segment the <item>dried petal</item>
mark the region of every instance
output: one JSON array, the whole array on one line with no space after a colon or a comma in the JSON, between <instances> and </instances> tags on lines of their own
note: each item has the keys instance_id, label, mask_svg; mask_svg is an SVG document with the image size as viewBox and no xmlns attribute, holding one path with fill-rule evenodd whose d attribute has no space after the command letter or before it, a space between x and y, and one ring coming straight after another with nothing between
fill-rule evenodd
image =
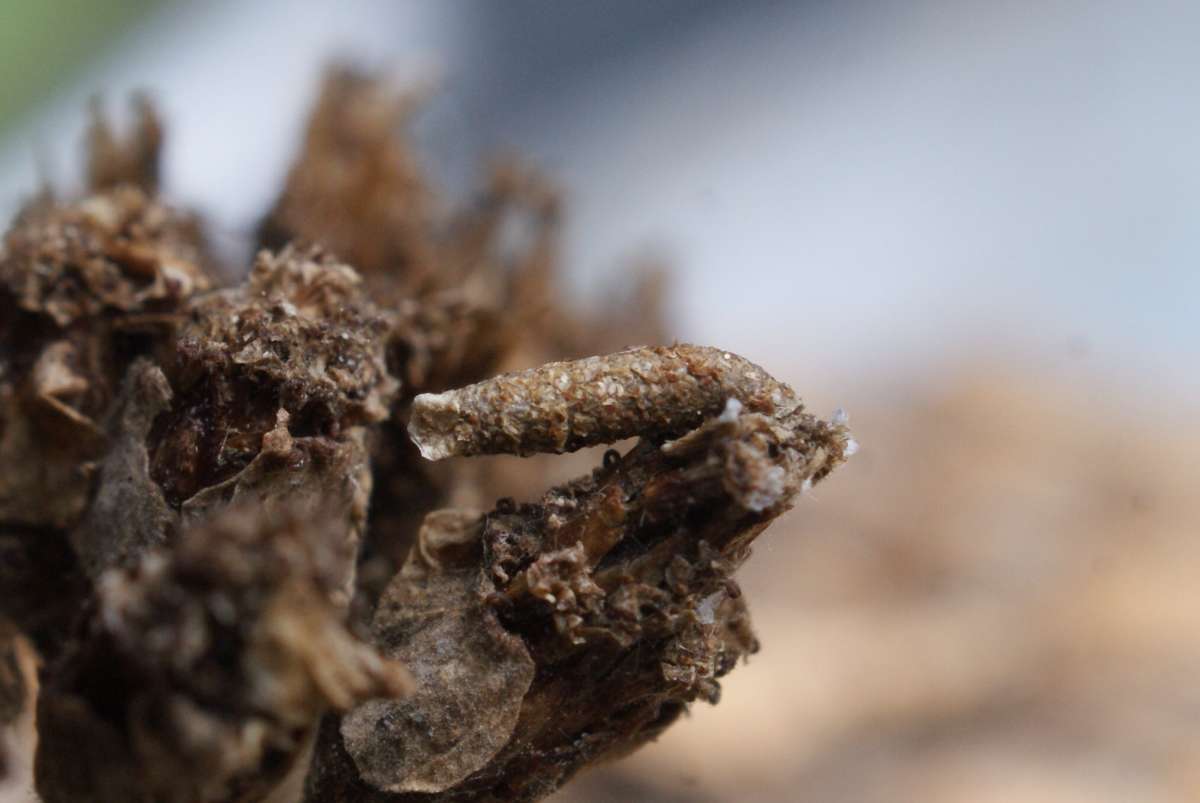
<instances>
[{"instance_id":1,"label":"dried petal","mask_svg":"<svg viewBox=\"0 0 1200 803\"><path fill-rule=\"evenodd\" d=\"M418 691L403 701L371 701L344 717L340 730L346 747L364 781L380 791L436 793L449 789L486 765L510 738L520 713L522 700L533 679L534 665L521 639L505 631L481 598L482 579L478 569L445 573L438 572L401 575L386 592L373 621L374 640L385 656L404 662L412 671Z\"/></svg>"}]
</instances>

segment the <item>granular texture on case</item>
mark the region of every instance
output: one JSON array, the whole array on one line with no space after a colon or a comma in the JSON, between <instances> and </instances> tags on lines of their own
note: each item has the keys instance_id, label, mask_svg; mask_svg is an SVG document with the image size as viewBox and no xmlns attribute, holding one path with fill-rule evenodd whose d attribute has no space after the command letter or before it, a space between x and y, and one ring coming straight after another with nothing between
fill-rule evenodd
<instances>
[{"instance_id":1,"label":"granular texture on case","mask_svg":"<svg viewBox=\"0 0 1200 803\"><path fill-rule=\"evenodd\" d=\"M732 398L749 411L783 421L802 413L802 406L792 389L744 358L716 348L683 344L666 347L643 347L573 361L555 362L525 371L510 373L456 390L416 397L408 430L424 456L434 461L445 457L505 453L523 455L542 452L564 453L633 436L666 437L688 431L722 410Z\"/></svg>"}]
</instances>

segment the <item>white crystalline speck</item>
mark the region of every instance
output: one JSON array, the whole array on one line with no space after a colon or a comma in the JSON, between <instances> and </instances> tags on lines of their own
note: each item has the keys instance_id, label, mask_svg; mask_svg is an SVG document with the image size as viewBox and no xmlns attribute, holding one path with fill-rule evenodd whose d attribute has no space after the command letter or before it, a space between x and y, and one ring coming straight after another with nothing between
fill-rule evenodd
<instances>
[{"instance_id":1,"label":"white crystalline speck","mask_svg":"<svg viewBox=\"0 0 1200 803\"><path fill-rule=\"evenodd\" d=\"M718 420L723 423L731 423L736 421L742 409L742 403L737 399L732 397L727 400L724 408Z\"/></svg>"},{"instance_id":2,"label":"white crystalline speck","mask_svg":"<svg viewBox=\"0 0 1200 803\"><path fill-rule=\"evenodd\" d=\"M699 604L696 609L698 617L701 623L706 624L712 624L715 620L715 610L721 599L723 592L718 591L704 598Z\"/></svg>"}]
</instances>

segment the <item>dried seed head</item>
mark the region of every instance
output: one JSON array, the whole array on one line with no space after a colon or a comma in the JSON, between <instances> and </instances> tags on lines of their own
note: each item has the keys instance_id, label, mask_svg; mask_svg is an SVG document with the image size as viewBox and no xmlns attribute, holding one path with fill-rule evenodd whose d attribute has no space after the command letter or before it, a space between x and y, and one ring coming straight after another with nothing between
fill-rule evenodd
<instances>
[{"instance_id":1,"label":"dried seed head","mask_svg":"<svg viewBox=\"0 0 1200 803\"><path fill-rule=\"evenodd\" d=\"M560 453L635 436L661 438L682 434L723 411L731 398L750 412L763 414L786 426L802 413L802 405L790 388L740 356L709 347L678 345L670 347L643 347L579 360L552 363L530 370L504 375L460 389L415 398L408 431L426 459L437 460L454 455Z\"/></svg>"}]
</instances>

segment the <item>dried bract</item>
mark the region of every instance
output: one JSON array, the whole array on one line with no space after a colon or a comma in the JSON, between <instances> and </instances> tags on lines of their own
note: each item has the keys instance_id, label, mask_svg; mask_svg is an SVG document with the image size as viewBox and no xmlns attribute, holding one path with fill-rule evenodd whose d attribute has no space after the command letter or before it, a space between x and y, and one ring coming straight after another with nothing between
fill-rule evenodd
<instances>
[{"instance_id":1,"label":"dried bract","mask_svg":"<svg viewBox=\"0 0 1200 803\"><path fill-rule=\"evenodd\" d=\"M316 249L287 249L278 255L262 252L244 285L197 298L163 363L175 395L172 406L157 419L148 439L151 477L162 487L167 501L190 521L199 520L229 504L242 500L322 511L343 522L337 539L353 554L364 529L371 483L364 428L385 418L397 386L384 365L384 338L389 320L365 298L357 273ZM352 593L352 561L341 585L348 600Z\"/></svg>"},{"instance_id":2,"label":"dried bract","mask_svg":"<svg viewBox=\"0 0 1200 803\"><path fill-rule=\"evenodd\" d=\"M202 239L196 219L174 212L133 187L122 186L70 204L42 198L24 208L5 237L5 251L0 260L0 468L0 522L60 527L72 524L84 510L89 483L90 464L102 453L105 438L101 427L126 368L140 354L148 353L168 335L176 311L190 296L208 286Z\"/></svg>"},{"instance_id":3,"label":"dried bract","mask_svg":"<svg viewBox=\"0 0 1200 803\"><path fill-rule=\"evenodd\" d=\"M373 624L373 639L386 656L402 661L412 670L419 692L409 700L368 702L344 718L341 728L345 746L364 780L375 788L391 792L440 792L457 784L486 765L509 740L518 719L522 700L534 677L535 666L520 638L506 631L483 599L486 589L477 570L470 563L465 571L407 571L403 581L392 583L380 604ZM473 536L478 547L478 528Z\"/></svg>"},{"instance_id":4,"label":"dried bract","mask_svg":"<svg viewBox=\"0 0 1200 803\"><path fill-rule=\"evenodd\" d=\"M411 99L384 84L347 66L330 69L307 128L302 149L288 176L282 195L260 226L259 239L264 246L277 249L292 241L323 245L367 274L405 275L426 272L432 267L430 256L430 199L412 151L399 139L403 125L413 108Z\"/></svg>"},{"instance_id":5,"label":"dried bract","mask_svg":"<svg viewBox=\"0 0 1200 803\"><path fill-rule=\"evenodd\" d=\"M293 417L313 419L296 425L333 430L385 419L396 385L386 370L382 342L389 325L388 318L367 299L357 273L319 249L286 249L278 254L260 253L244 285L198 298L189 310L189 318L177 337L176 352L168 365L184 381L204 377L219 370L235 381L243 379L269 390Z\"/></svg>"},{"instance_id":6,"label":"dried bract","mask_svg":"<svg viewBox=\"0 0 1200 803\"><path fill-rule=\"evenodd\" d=\"M122 185L137 186L149 193L157 192L159 186L161 153L164 136L162 121L148 96L139 93L134 96L130 105L134 116L134 123L124 137L114 131L99 99L93 100L91 124L87 136L88 153L87 168L88 186L94 191L105 190Z\"/></svg>"},{"instance_id":7,"label":"dried bract","mask_svg":"<svg viewBox=\"0 0 1200 803\"><path fill-rule=\"evenodd\" d=\"M146 360L139 360L130 368L110 426L112 446L98 466L95 491L83 521L71 534L72 544L85 572L94 579L107 569L132 566L150 547L163 544L173 536L179 525L175 513L167 504L160 487L150 477L146 442L154 420L169 404L173 394L161 370Z\"/></svg>"},{"instance_id":8,"label":"dried bract","mask_svg":"<svg viewBox=\"0 0 1200 803\"><path fill-rule=\"evenodd\" d=\"M246 801L262 799L300 754L307 736L325 709L343 710L368 697L401 695L411 689L409 675L400 665L382 658L343 628L344 611L336 603L345 555L326 542L320 522L235 509L185 533L171 552L148 552L132 571L111 571L101 579L96 607L84 639L52 673L39 712L41 742L36 767L39 792L45 801Z\"/></svg>"},{"instance_id":9,"label":"dried bract","mask_svg":"<svg viewBox=\"0 0 1200 803\"><path fill-rule=\"evenodd\" d=\"M60 328L104 312L151 313L172 309L176 302L210 286L198 221L160 204L135 186L121 185L68 205L40 198L20 213L5 238L5 256L0 262L0 285L13 296L21 310L50 318Z\"/></svg>"},{"instance_id":10,"label":"dried bract","mask_svg":"<svg viewBox=\"0 0 1200 803\"><path fill-rule=\"evenodd\" d=\"M387 321L364 299L356 272L316 251L286 250L278 255L261 253L246 284L197 299L163 364L179 396L152 436L156 474L177 504L247 467L263 447L264 437L284 423L284 431L300 436L340 438L355 427L383 419L395 386L383 363L381 336Z\"/></svg>"}]
</instances>

